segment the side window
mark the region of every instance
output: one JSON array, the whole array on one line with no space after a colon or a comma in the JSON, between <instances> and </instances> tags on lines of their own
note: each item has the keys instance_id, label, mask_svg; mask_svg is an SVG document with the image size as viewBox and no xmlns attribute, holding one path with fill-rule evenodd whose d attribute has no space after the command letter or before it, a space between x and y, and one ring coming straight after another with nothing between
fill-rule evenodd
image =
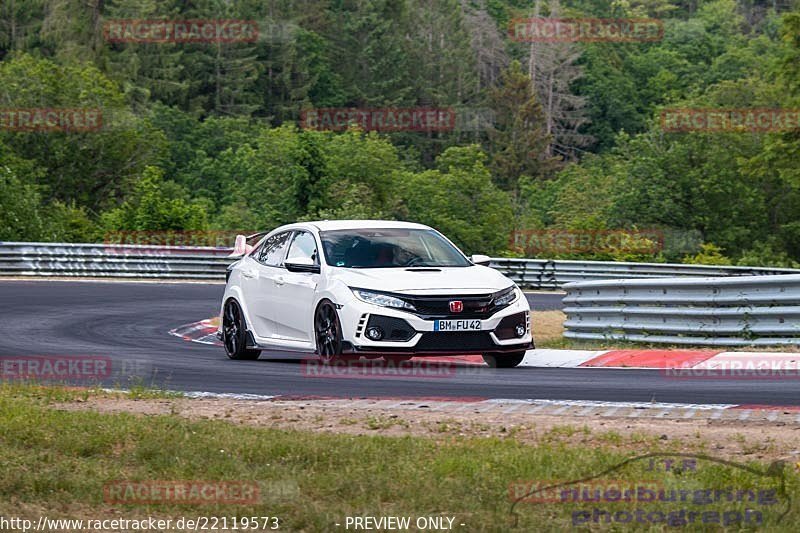
<instances>
[{"instance_id":1,"label":"side window","mask_svg":"<svg viewBox=\"0 0 800 533\"><path fill-rule=\"evenodd\" d=\"M294 259L310 259L316 263L318 263L318 257L315 240L312 234L308 232L303 231L301 232L297 232L290 246L286 260L288 262Z\"/></svg>"},{"instance_id":2,"label":"side window","mask_svg":"<svg viewBox=\"0 0 800 533\"><path fill-rule=\"evenodd\" d=\"M254 259L258 260L261 253L267 241L264 239L260 239L255 246L248 255Z\"/></svg>"},{"instance_id":3,"label":"side window","mask_svg":"<svg viewBox=\"0 0 800 533\"><path fill-rule=\"evenodd\" d=\"M267 239L262 246L258 254L258 261L268 266L279 266L282 264L287 243L290 232L283 232Z\"/></svg>"}]
</instances>

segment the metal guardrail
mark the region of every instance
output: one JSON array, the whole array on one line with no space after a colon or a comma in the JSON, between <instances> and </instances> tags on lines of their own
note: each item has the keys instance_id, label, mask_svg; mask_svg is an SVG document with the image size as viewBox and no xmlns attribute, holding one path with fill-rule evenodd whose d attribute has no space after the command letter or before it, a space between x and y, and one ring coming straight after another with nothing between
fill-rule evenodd
<instances>
[{"instance_id":1,"label":"metal guardrail","mask_svg":"<svg viewBox=\"0 0 800 533\"><path fill-rule=\"evenodd\" d=\"M141 278L172 278L206 280L211 279L224 279L225 270L232 260L225 258L232 250L212 247L172 247L166 246L39 243L3 242L0 246L0 275L13 276L45 276Z\"/></svg>"},{"instance_id":2,"label":"metal guardrail","mask_svg":"<svg viewBox=\"0 0 800 533\"><path fill-rule=\"evenodd\" d=\"M73 276L147 278L224 279L225 268L232 262L226 256L231 252L229 248L140 245L0 242L0 276ZM523 288L534 289L558 289L568 282L632 278L764 275L796 273L800 274L800 270L761 268L647 263L630 263L497 258L492 260L491 266L506 274Z\"/></svg>"},{"instance_id":3,"label":"metal guardrail","mask_svg":"<svg viewBox=\"0 0 800 533\"><path fill-rule=\"evenodd\" d=\"M800 270L790 269L732 266L717 266L659 263L645 263L531 259L514 259L498 258L492 259L491 266L499 270L512 279L523 288L548 289L562 288L566 283L599 280L650 278L719 277L738 276L754 276L784 274L800 274Z\"/></svg>"},{"instance_id":4,"label":"metal guardrail","mask_svg":"<svg viewBox=\"0 0 800 533\"><path fill-rule=\"evenodd\" d=\"M800 273L795 275L681 279L633 279L571 283L565 286L565 337L575 339L624 340L653 343L731 346L800 344Z\"/></svg>"}]
</instances>

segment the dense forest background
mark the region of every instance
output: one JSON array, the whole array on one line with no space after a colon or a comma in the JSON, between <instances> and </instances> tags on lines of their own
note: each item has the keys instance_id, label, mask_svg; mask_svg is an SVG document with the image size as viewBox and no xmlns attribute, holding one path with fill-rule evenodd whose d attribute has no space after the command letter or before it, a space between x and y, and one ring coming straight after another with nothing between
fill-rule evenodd
<instances>
[{"instance_id":1,"label":"dense forest background","mask_svg":"<svg viewBox=\"0 0 800 533\"><path fill-rule=\"evenodd\" d=\"M664 249L645 253L627 248L558 252L558 257L796 266L800 258L800 132L667 133L661 128L660 111L669 107L800 108L800 2L793 0L215 0L3 0L0 4L0 108L99 108L103 114L103 128L85 132L22 132L0 127L0 240L99 242L120 231L200 230L257 231L300 219L387 217L435 225L470 253L525 255L508 242L513 230L661 230L666 237ZM664 38L651 42L528 43L509 38L509 21L534 15L556 17L657 18L663 21ZM375 108L450 107L461 117L454 131L377 133L352 129L342 132L312 131L298 127L303 110L336 107ZM104 20L131 19L245 19L259 22L259 38L251 43L113 43L103 37Z\"/></svg>"}]
</instances>

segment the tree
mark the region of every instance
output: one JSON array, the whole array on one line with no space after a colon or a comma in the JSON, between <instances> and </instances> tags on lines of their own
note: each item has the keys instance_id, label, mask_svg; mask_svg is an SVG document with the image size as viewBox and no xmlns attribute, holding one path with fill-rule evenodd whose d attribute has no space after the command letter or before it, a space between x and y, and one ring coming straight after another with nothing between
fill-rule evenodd
<instances>
[{"instance_id":1,"label":"tree","mask_svg":"<svg viewBox=\"0 0 800 533\"><path fill-rule=\"evenodd\" d=\"M44 226L40 212L40 205L41 199L37 189L33 184L27 183L18 177L15 170L7 164L0 164L0 240L17 241L35 240L41 237Z\"/></svg>"},{"instance_id":2,"label":"tree","mask_svg":"<svg viewBox=\"0 0 800 533\"><path fill-rule=\"evenodd\" d=\"M523 72L519 63L515 60L501 77L500 85L490 91L490 104L495 113L496 125L488 132L493 156L492 165L493 173L499 187L512 193L512 197L518 198L520 176L528 176L538 180L550 178L558 165L557 160L548 155L548 147L551 139L545 132L545 118L540 105L537 101L529 79Z\"/></svg>"},{"instance_id":3,"label":"tree","mask_svg":"<svg viewBox=\"0 0 800 533\"><path fill-rule=\"evenodd\" d=\"M390 214L395 207L392 203L396 177L402 168L397 149L385 138L374 132L366 133L353 129L339 135L326 134L325 142L321 143L320 150L324 163L324 174L315 185L309 204L309 212L335 208L348 201L348 194L357 193L361 211L377 215Z\"/></svg>"},{"instance_id":4,"label":"tree","mask_svg":"<svg viewBox=\"0 0 800 533\"><path fill-rule=\"evenodd\" d=\"M125 201L118 207L103 213L100 224L106 231L125 230L143 231L164 230L202 230L207 228L207 217L206 206L202 202L190 199L187 191L176 183L163 180L163 171L157 167L147 166Z\"/></svg>"},{"instance_id":5,"label":"tree","mask_svg":"<svg viewBox=\"0 0 800 533\"><path fill-rule=\"evenodd\" d=\"M130 103L137 109L145 108L151 101L158 101L168 105L186 105L190 85L185 70L185 52L181 44L165 42L150 43L127 42L123 43L107 42L103 62L108 75L120 83ZM179 12L177 5L171 5L153 0L113 0L106 5L103 15L106 23L117 19L126 20L154 20L166 18L176 18Z\"/></svg>"},{"instance_id":6,"label":"tree","mask_svg":"<svg viewBox=\"0 0 800 533\"><path fill-rule=\"evenodd\" d=\"M193 107L200 106L208 113L220 116L251 115L263 105L263 99L257 89L259 76L263 67L258 61L257 48L253 42L238 41L240 42L207 42L186 44L184 48L188 59L184 64L187 78L191 83L190 97ZM201 0L181 12L185 18L210 19L234 19L239 17L240 13L236 4L223 0Z\"/></svg>"},{"instance_id":7,"label":"tree","mask_svg":"<svg viewBox=\"0 0 800 533\"><path fill-rule=\"evenodd\" d=\"M491 175L485 164L486 156L476 144L470 146L448 148L437 160L438 169L417 173L405 172L400 181L401 195L407 219L429 225L443 232L467 253L499 254L507 249L513 221L509 214L511 210L511 202L507 194L497 188L492 182Z\"/></svg>"},{"instance_id":8,"label":"tree","mask_svg":"<svg viewBox=\"0 0 800 533\"><path fill-rule=\"evenodd\" d=\"M565 42L545 43L532 41L528 49L528 73L534 88L537 99L541 104L545 119L545 133L552 139L548 149L549 155L557 154L566 158L574 158L577 151L591 144L592 138L581 131L590 121L587 115L587 97L574 93L574 86L583 76L583 69L578 63L583 51L577 44ZM551 0L549 8L550 16L556 18L560 15L559 0ZM534 17L539 17L540 0L536 0Z\"/></svg>"},{"instance_id":9,"label":"tree","mask_svg":"<svg viewBox=\"0 0 800 533\"><path fill-rule=\"evenodd\" d=\"M507 66L509 62L507 50L496 23L488 12L485 0L461 0L465 28L469 35L470 49L475 58L477 73L475 79L476 89L479 93L490 87L496 85L501 73Z\"/></svg>"},{"instance_id":10,"label":"tree","mask_svg":"<svg viewBox=\"0 0 800 533\"><path fill-rule=\"evenodd\" d=\"M354 0L350 2L337 3L331 8L332 24L329 35L332 45L332 54L341 59L337 70L347 83L347 104L358 107L400 106L409 103L412 94L411 69L408 52L403 46L410 22L407 0Z\"/></svg>"},{"instance_id":11,"label":"tree","mask_svg":"<svg viewBox=\"0 0 800 533\"><path fill-rule=\"evenodd\" d=\"M54 131L0 131L0 137L11 150L37 162L45 171L39 179L45 201L57 199L69 204L73 202L89 209L99 209L123 193L130 179L138 174L145 165L160 157L166 140L144 120L129 111L117 86L96 68L85 64L63 64L22 54L3 61L0 65L0 99L6 109L20 109L41 108L86 110L99 118L96 122L97 128L90 128L84 131L66 129Z\"/></svg>"},{"instance_id":12,"label":"tree","mask_svg":"<svg viewBox=\"0 0 800 533\"><path fill-rule=\"evenodd\" d=\"M46 0L10 0L0 3L0 60L10 51L17 51L34 49L38 44L46 4Z\"/></svg>"}]
</instances>

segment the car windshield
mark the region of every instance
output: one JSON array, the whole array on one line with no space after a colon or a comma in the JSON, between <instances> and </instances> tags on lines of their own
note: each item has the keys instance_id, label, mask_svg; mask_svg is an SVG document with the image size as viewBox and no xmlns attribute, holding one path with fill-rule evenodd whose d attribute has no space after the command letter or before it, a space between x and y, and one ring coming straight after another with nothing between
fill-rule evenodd
<instances>
[{"instance_id":1,"label":"car windshield","mask_svg":"<svg viewBox=\"0 0 800 533\"><path fill-rule=\"evenodd\" d=\"M410 267L464 267L472 265L464 255L436 231L423 229L350 229L342 230L322 231L320 235L326 261L329 265L348 268L387 268Z\"/></svg>"}]
</instances>

